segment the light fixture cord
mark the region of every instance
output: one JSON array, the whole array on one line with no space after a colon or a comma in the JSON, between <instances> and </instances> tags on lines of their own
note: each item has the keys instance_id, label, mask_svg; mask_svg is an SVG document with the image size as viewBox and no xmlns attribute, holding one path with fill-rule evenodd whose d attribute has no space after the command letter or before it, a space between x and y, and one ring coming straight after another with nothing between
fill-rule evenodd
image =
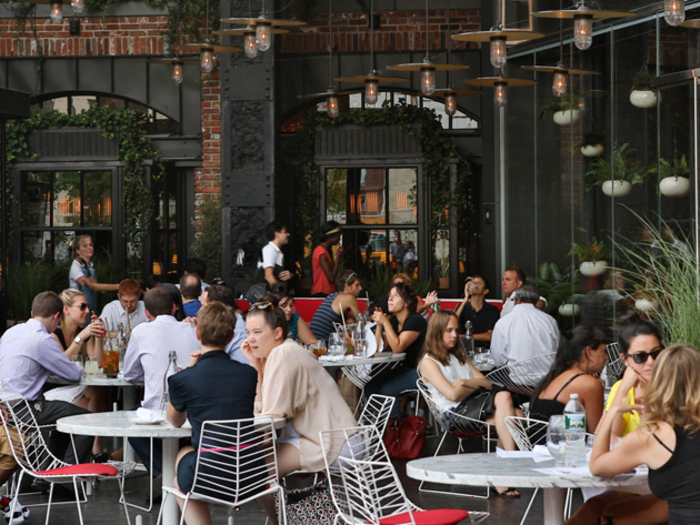
<instances>
[{"instance_id":1,"label":"light fixture cord","mask_svg":"<svg viewBox=\"0 0 700 525\"><path fill-rule=\"evenodd\" d=\"M497 30L499 30L503 28L503 22L502 18L503 14L501 8L501 0L495 0L496 4L496 26Z\"/></svg>"},{"instance_id":2,"label":"light fixture cord","mask_svg":"<svg viewBox=\"0 0 700 525\"><path fill-rule=\"evenodd\" d=\"M559 20L560 46L560 63L562 63L563 65L564 60L563 39L563 20L561 17ZM560 0L560 5L559 10L562 11L563 9L563 0Z\"/></svg>"},{"instance_id":3,"label":"light fixture cord","mask_svg":"<svg viewBox=\"0 0 700 525\"><path fill-rule=\"evenodd\" d=\"M329 0L329 13L328 17L329 33L329 91L333 86L333 71L332 73L333 65L333 60L332 62L333 54L333 35L332 12L332 0Z\"/></svg>"},{"instance_id":4,"label":"light fixture cord","mask_svg":"<svg viewBox=\"0 0 700 525\"><path fill-rule=\"evenodd\" d=\"M447 34L450 35L451 21L450 15L451 7L451 0L448 0L447 8ZM447 38L446 46L447 56L447 63L450 64L451 62L451 38ZM451 80L451 71L447 69L447 87L450 88L452 87Z\"/></svg>"},{"instance_id":5,"label":"light fixture cord","mask_svg":"<svg viewBox=\"0 0 700 525\"><path fill-rule=\"evenodd\" d=\"M373 21L374 23L373 14L374 14L373 7L373 0L371 0L370 3L370 50L371 72L373 72L376 70L374 58L373 45L374 26Z\"/></svg>"},{"instance_id":6,"label":"light fixture cord","mask_svg":"<svg viewBox=\"0 0 700 525\"><path fill-rule=\"evenodd\" d=\"M426 53L424 61L427 62L430 62L429 49L429 0L426 0L426 10L425 8L426 14Z\"/></svg>"}]
</instances>

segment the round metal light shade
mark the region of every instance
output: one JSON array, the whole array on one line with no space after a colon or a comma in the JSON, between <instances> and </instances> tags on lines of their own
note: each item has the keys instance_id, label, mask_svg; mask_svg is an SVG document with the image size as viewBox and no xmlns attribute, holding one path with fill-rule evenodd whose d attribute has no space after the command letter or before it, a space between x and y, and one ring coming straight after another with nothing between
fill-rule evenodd
<instances>
[{"instance_id":1,"label":"round metal light shade","mask_svg":"<svg viewBox=\"0 0 700 525\"><path fill-rule=\"evenodd\" d=\"M470 85L484 87L494 87L498 85L504 84L510 87L519 87L530 86L538 83L534 80L518 78L496 77L478 77L480 78L469 79L464 81L465 84Z\"/></svg>"},{"instance_id":2,"label":"round metal light shade","mask_svg":"<svg viewBox=\"0 0 700 525\"><path fill-rule=\"evenodd\" d=\"M172 57L166 58L160 58L148 59L147 63L170 65L174 63L179 63L185 65L194 65L199 64L199 60L196 58Z\"/></svg>"},{"instance_id":3,"label":"round metal light shade","mask_svg":"<svg viewBox=\"0 0 700 525\"><path fill-rule=\"evenodd\" d=\"M573 19L577 17L584 16L591 17L595 19L610 18L622 18L635 16L635 14L627 11L608 11L596 10L583 7L583 8L576 9L545 11L532 12L530 16L542 18L567 19Z\"/></svg>"},{"instance_id":4,"label":"round metal light shade","mask_svg":"<svg viewBox=\"0 0 700 525\"><path fill-rule=\"evenodd\" d=\"M483 92L479 90L465 89L440 89L433 92L433 97L445 97L451 94L458 97L467 96L479 96L483 94Z\"/></svg>"},{"instance_id":5,"label":"round metal light shade","mask_svg":"<svg viewBox=\"0 0 700 525\"><path fill-rule=\"evenodd\" d=\"M242 48L234 46L228 46L209 43L203 42L205 43L193 43L181 44L171 47L175 51L181 51L191 53L199 53L203 49L209 49L215 53L238 52L243 52Z\"/></svg>"},{"instance_id":6,"label":"round metal light shade","mask_svg":"<svg viewBox=\"0 0 700 525\"><path fill-rule=\"evenodd\" d=\"M354 83L363 83L369 80L375 80L381 83L395 83L408 82L408 79L397 77L381 76L373 74L368 74L370 75L347 77L341 77L333 79L335 82Z\"/></svg>"},{"instance_id":7,"label":"round metal light shade","mask_svg":"<svg viewBox=\"0 0 700 525\"><path fill-rule=\"evenodd\" d=\"M298 27L308 25L305 21L301 20L285 19L268 19L261 17L257 18L228 18L219 20L221 23L232 24L250 25L254 26L258 23L267 23L275 26Z\"/></svg>"},{"instance_id":8,"label":"round metal light shade","mask_svg":"<svg viewBox=\"0 0 700 525\"><path fill-rule=\"evenodd\" d=\"M510 42L524 41L537 39L545 37L545 34L523 30L514 30L503 29L497 30L483 31L460 33L452 35L451 38L458 41L477 42L488 42L495 38L500 38Z\"/></svg>"},{"instance_id":9,"label":"round metal light shade","mask_svg":"<svg viewBox=\"0 0 700 525\"><path fill-rule=\"evenodd\" d=\"M212 34L222 36L241 36L247 33L255 33L255 28L249 28L233 29L226 29L214 31L213 30ZM286 29L277 29L273 28L271 32L274 34L285 34L291 32Z\"/></svg>"},{"instance_id":10,"label":"round metal light shade","mask_svg":"<svg viewBox=\"0 0 700 525\"><path fill-rule=\"evenodd\" d=\"M431 68L436 71L453 71L467 69L471 66L458 64L437 64L430 62L423 62L419 63L409 63L387 66L386 67L387 70L398 71L420 71L426 68Z\"/></svg>"},{"instance_id":11,"label":"round metal light shade","mask_svg":"<svg viewBox=\"0 0 700 525\"><path fill-rule=\"evenodd\" d=\"M558 66L542 66L536 65L534 66L521 66L521 69L531 71L546 73L567 73L573 75L600 75L603 73L589 70L574 69Z\"/></svg>"}]
</instances>

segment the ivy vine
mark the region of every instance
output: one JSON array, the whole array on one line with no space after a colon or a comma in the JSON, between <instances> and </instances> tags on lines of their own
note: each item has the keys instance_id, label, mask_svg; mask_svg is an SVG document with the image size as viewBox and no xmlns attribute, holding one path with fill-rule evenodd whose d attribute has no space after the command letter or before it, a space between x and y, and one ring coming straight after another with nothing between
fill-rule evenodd
<instances>
[{"instance_id":1,"label":"ivy vine","mask_svg":"<svg viewBox=\"0 0 700 525\"><path fill-rule=\"evenodd\" d=\"M124 236L128 241L133 252L137 253L139 261L143 252L143 245L156 215L155 201L148 185L148 173L147 166L151 165L151 177L155 182L161 178L164 170L160 152L154 150L151 143L144 130L148 117L142 113L134 110L115 110L106 106L93 106L73 116L56 111L40 110L33 112L30 118L22 120L12 120L7 123L6 154L8 166L14 161L21 159L39 160L37 155L30 156L28 141L29 134L35 130L68 127L99 128L106 139L119 141L119 160L123 163L122 174L124 183L123 187L122 202L126 213L124 229Z\"/></svg>"}]
</instances>

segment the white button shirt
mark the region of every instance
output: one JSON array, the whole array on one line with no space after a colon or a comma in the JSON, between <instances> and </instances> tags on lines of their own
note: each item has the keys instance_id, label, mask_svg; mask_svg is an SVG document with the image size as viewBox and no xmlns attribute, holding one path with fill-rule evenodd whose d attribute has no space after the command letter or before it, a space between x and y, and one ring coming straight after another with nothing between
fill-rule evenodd
<instances>
[{"instance_id":1,"label":"white button shirt","mask_svg":"<svg viewBox=\"0 0 700 525\"><path fill-rule=\"evenodd\" d=\"M511 313L498 321L494 328L491 343L491 354L497 366L511 365L516 362L542 354L556 352L559 344L560 334L557 324L553 317L536 309L533 304L524 303L515 305ZM520 366L511 371L511 379L517 383L525 385L535 385L546 373L547 365L551 366L554 360L552 355L550 363L540 364L535 368L529 369L525 366Z\"/></svg>"},{"instance_id":2,"label":"white button shirt","mask_svg":"<svg viewBox=\"0 0 700 525\"><path fill-rule=\"evenodd\" d=\"M151 322L139 325L132 332L125 357L124 368L124 380L135 382L144 381L144 399L141 406L148 409L159 410L163 388L163 381L169 362L169 352L173 350L177 352L179 367L186 367L189 362L191 353L200 350L200 345L195 332L196 328L193 324L185 322L178 322L172 315L161 315Z\"/></svg>"},{"instance_id":3,"label":"white button shirt","mask_svg":"<svg viewBox=\"0 0 700 525\"><path fill-rule=\"evenodd\" d=\"M138 301L136 309L129 316L129 324L127 324L126 313L119 300L114 300L106 305L101 313L100 318L108 322L109 330L116 332L118 328L118 324L122 323L126 331L130 325L132 331L139 324L148 322L143 301Z\"/></svg>"}]
</instances>

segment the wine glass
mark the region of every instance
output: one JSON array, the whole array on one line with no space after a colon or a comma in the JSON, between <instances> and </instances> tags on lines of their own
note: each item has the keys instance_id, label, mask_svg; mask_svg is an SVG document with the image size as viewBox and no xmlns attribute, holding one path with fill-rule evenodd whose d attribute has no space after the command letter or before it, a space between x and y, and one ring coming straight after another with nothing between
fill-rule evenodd
<instances>
[{"instance_id":1,"label":"wine glass","mask_svg":"<svg viewBox=\"0 0 700 525\"><path fill-rule=\"evenodd\" d=\"M547 428L547 448L555 460L557 465L563 465L565 461L566 437L565 432L564 419L564 415L552 415L549 420Z\"/></svg>"}]
</instances>

